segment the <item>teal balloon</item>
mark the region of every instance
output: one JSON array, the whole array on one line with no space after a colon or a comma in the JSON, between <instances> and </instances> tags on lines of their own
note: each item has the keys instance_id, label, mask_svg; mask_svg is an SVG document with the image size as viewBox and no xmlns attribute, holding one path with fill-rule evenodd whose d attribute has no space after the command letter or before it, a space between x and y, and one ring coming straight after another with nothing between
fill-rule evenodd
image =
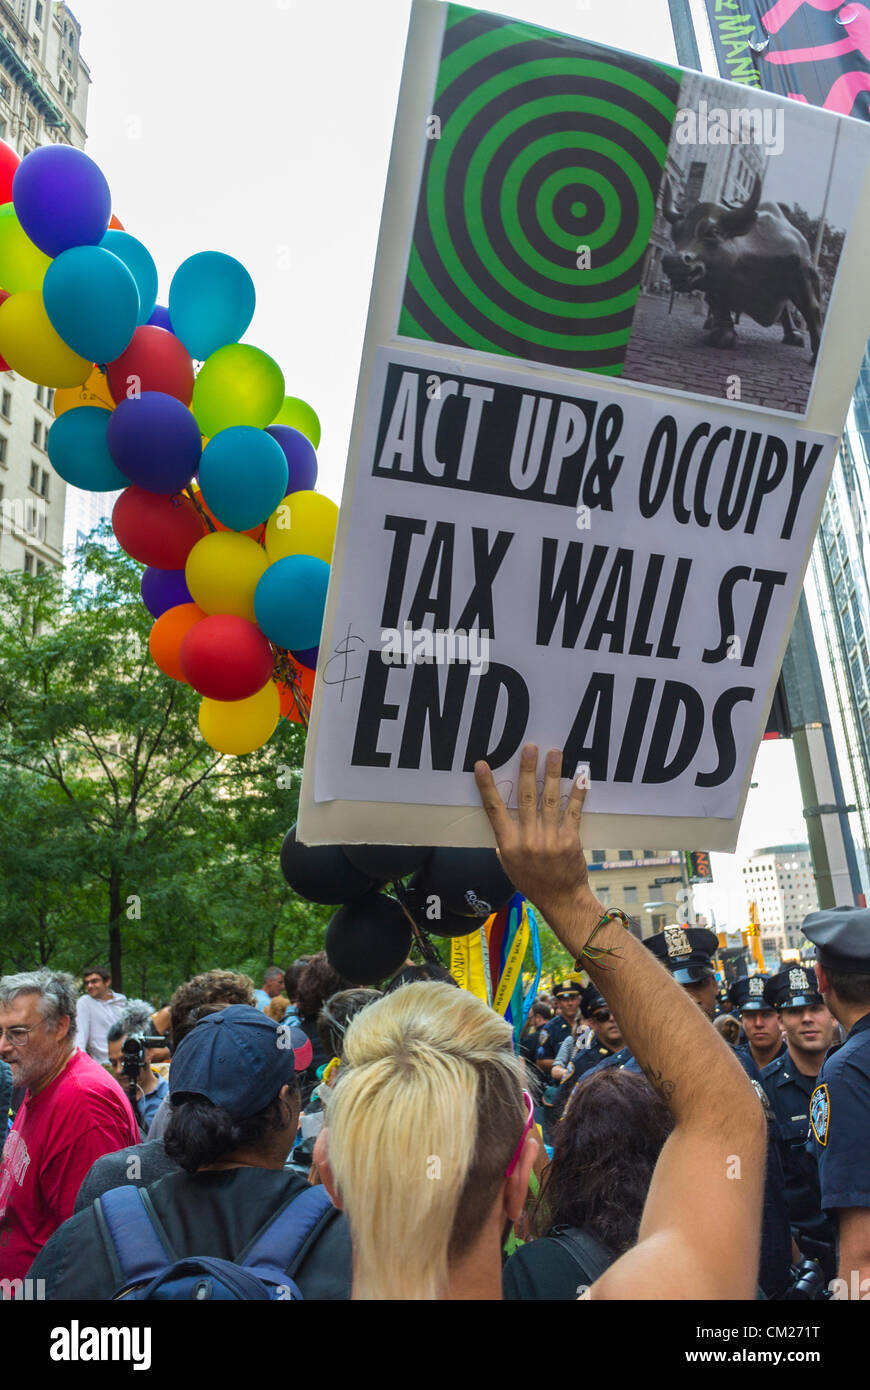
<instances>
[{"instance_id":1,"label":"teal balloon","mask_svg":"<svg viewBox=\"0 0 870 1390\"><path fill-rule=\"evenodd\" d=\"M228 427L214 435L202 453L198 477L205 503L222 524L236 531L248 530L267 520L284 498L288 481L288 466L284 451L274 438L261 429L248 426Z\"/></svg>"},{"instance_id":2,"label":"teal balloon","mask_svg":"<svg viewBox=\"0 0 870 1390\"><path fill-rule=\"evenodd\" d=\"M78 246L65 251L52 262L46 272L42 293L47 315L55 330L69 347L82 356L99 365L113 362L129 345L137 326L140 308L139 296L135 280L125 264L109 251L99 246Z\"/></svg>"},{"instance_id":3,"label":"teal balloon","mask_svg":"<svg viewBox=\"0 0 870 1390\"><path fill-rule=\"evenodd\" d=\"M140 305L136 323L140 326L147 324L156 305L158 289L158 272L150 253L142 242L121 230L109 229L99 245L114 255L125 264L133 277L138 290Z\"/></svg>"},{"instance_id":4,"label":"teal balloon","mask_svg":"<svg viewBox=\"0 0 870 1390\"><path fill-rule=\"evenodd\" d=\"M173 331L194 359L204 361L220 348L238 342L249 326L254 314L256 296L253 281L244 266L236 259L220 252L209 251L196 254L183 262L174 275L169 291L169 314Z\"/></svg>"},{"instance_id":5,"label":"teal balloon","mask_svg":"<svg viewBox=\"0 0 870 1390\"><path fill-rule=\"evenodd\" d=\"M320 558L304 555L291 555L272 563L262 576L255 589L254 604L257 623L267 638L280 647L290 650L302 650L316 645L320 639L328 586L330 566Z\"/></svg>"},{"instance_id":6,"label":"teal balloon","mask_svg":"<svg viewBox=\"0 0 870 1390\"><path fill-rule=\"evenodd\" d=\"M87 491L105 492L128 488L130 482L113 463L106 441L108 425L113 413L101 407L81 406L65 411L52 425L48 433L47 450L53 468L68 484Z\"/></svg>"}]
</instances>

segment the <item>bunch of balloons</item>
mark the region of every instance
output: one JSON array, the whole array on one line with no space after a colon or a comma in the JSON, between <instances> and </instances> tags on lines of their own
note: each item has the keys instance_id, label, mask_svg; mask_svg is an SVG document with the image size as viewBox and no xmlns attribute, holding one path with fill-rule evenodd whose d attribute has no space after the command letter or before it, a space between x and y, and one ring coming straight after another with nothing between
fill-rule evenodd
<instances>
[{"instance_id":1,"label":"bunch of balloons","mask_svg":"<svg viewBox=\"0 0 870 1390\"><path fill-rule=\"evenodd\" d=\"M299 841L295 823L286 834L281 851L281 868L290 887L308 901L326 905L341 904L326 929L325 951L336 972L357 985L377 984L394 974L407 959L414 937L421 941L421 932L440 937L466 936L508 903L516 891L503 870L495 849L474 849L355 845L306 846ZM389 884L395 896L381 891Z\"/></svg>"},{"instance_id":2,"label":"bunch of balloons","mask_svg":"<svg viewBox=\"0 0 870 1390\"><path fill-rule=\"evenodd\" d=\"M200 693L199 728L206 742L222 754L245 755L269 741L282 715L307 724L338 513L335 504L315 491L320 424L311 406L286 394L282 369L265 351L240 342L254 315L256 289L244 265L228 255L208 250L183 261L171 281L167 308L157 305L158 275L149 251L112 216L109 186L97 165L78 149L61 145L38 148L22 159L0 141L0 366L55 390L55 416L46 444L52 465L65 482L83 490L123 491L113 508L113 528L121 548L146 567L141 584L142 599L153 617L150 651L161 671Z\"/></svg>"}]
</instances>

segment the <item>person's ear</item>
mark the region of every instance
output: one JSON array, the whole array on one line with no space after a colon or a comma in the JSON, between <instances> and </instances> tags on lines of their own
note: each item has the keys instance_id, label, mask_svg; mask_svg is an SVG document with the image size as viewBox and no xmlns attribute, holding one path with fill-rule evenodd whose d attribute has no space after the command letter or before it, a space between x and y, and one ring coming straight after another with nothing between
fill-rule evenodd
<instances>
[{"instance_id":1,"label":"person's ear","mask_svg":"<svg viewBox=\"0 0 870 1390\"><path fill-rule=\"evenodd\" d=\"M317 1136L313 1154L313 1162L319 1173L322 1183L335 1207L341 1211L343 1207L341 1198L328 1157L328 1132L327 1128L322 1128Z\"/></svg>"},{"instance_id":2,"label":"person's ear","mask_svg":"<svg viewBox=\"0 0 870 1390\"><path fill-rule=\"evenodd\" d=\"M505 1184L503 1195L504 1210L507 1218L512 1222L516 1222L521 1215L528 1193L530 1175L540 1149L540 1142L534 1133L530 1132L526 1137L517 1165Z\"/></svg>"},{"instance_id":3,"label":"person's ear","mask_svg":"<svg viewBox=\"0 0 870 1390\"><path fill-rule=\"evenodd\" d=\"M823 994L831 989L830 982L824 967L817 961L814 967L819 988L819 992Z\"/></svg>"}]
</instances>

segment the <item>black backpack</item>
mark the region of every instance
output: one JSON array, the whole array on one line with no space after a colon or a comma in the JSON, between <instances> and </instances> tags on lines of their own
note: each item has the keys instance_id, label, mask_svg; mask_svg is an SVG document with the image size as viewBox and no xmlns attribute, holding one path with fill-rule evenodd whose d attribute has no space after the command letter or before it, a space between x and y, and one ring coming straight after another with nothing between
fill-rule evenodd
<instances>
[{"instance_id":1,"label":"black backpack","mask_svg":"<svg viewBox=\"0 0 870 1390\"><path fill-rule=\"evenodd\" d=\"M97 1201L98 1218L108 1250L113 1251L123 1279L112 1300L301 1300L303 1296L297 1284L285 1272L328 1211L335 1210L323 1186L307 1187L279 1211L253 1238L235 1261L203 1256L177 1257L145 1188L121 1187L105 1192Z\"/></svg>"}]
</instances>

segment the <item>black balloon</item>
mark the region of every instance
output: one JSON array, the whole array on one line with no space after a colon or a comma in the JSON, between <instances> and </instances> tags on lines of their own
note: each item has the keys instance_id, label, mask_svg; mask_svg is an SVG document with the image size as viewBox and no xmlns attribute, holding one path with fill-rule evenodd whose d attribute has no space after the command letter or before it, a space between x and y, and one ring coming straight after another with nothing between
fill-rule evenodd
<instances>
[{"instance_id":1,"label":"black balloon","mask_svg":"<svg viewBox=\"0 0 870 1390\"><path fill-rule=\"evenodd\" d=\"M326 932L325 949L330 964L342 976L356 985L365 986L376 984L390 977L403 965L409 954L412 938L411 926L400 905L395 899L377 892L372 892L342 907L332 917Z\"/></svg>"},{"instance_id":2,"label":"black balloon","mask_svg":"<svg viewBox=\"0 0 870 1390\"><path fill-rule=\"evenodd\" d=\"M403 878L421 869L431 851L429 847L373 845L345 845L344 851L351 864L374 880L382 884Z\"/></svg>"},{"instance_id":3,"label":"black balloon","mask_svg":"<svg viewBox=\"0 0 870 1390\"><path fill-rule=\"evenodd\" d=\"M282 871L290 887L310 902L329 905L350 903L374 887L372 877L356 869L348 860L340 846L305 846L297 840L295 823L285 836L280 855Z\"/></svg>"},{"instance_id":4,"label":"black balloon","mask_svg":"<svg viewBox=\"0 0 870 1390\"><path fill-rule=\"evenodd\" d=\"M430 917L429 912L433 906L428 895L410 887L405 891L406 903L417 924L430 935L445 938L465 936L478 929L475 920L445 910L439 899L437 905L440 910L440 915ZM480 923L486 919L479 919Z\"/></svg>"},{"instance_id":5,"label":"black balloon","mask_svg":"<svg viewBox=\"0 0 870 1390\"><path fill-rule=\"evenodd\" d=\"M481 921L504 906L514 894L515 888L504 872L494 849L467 849L438 847L433 849L424 867L412 880L410 887L425 898L436 894L440 900L442 919L447 913L472 919L471 931L474 920Z\"/></svg>"}]
</instances>

